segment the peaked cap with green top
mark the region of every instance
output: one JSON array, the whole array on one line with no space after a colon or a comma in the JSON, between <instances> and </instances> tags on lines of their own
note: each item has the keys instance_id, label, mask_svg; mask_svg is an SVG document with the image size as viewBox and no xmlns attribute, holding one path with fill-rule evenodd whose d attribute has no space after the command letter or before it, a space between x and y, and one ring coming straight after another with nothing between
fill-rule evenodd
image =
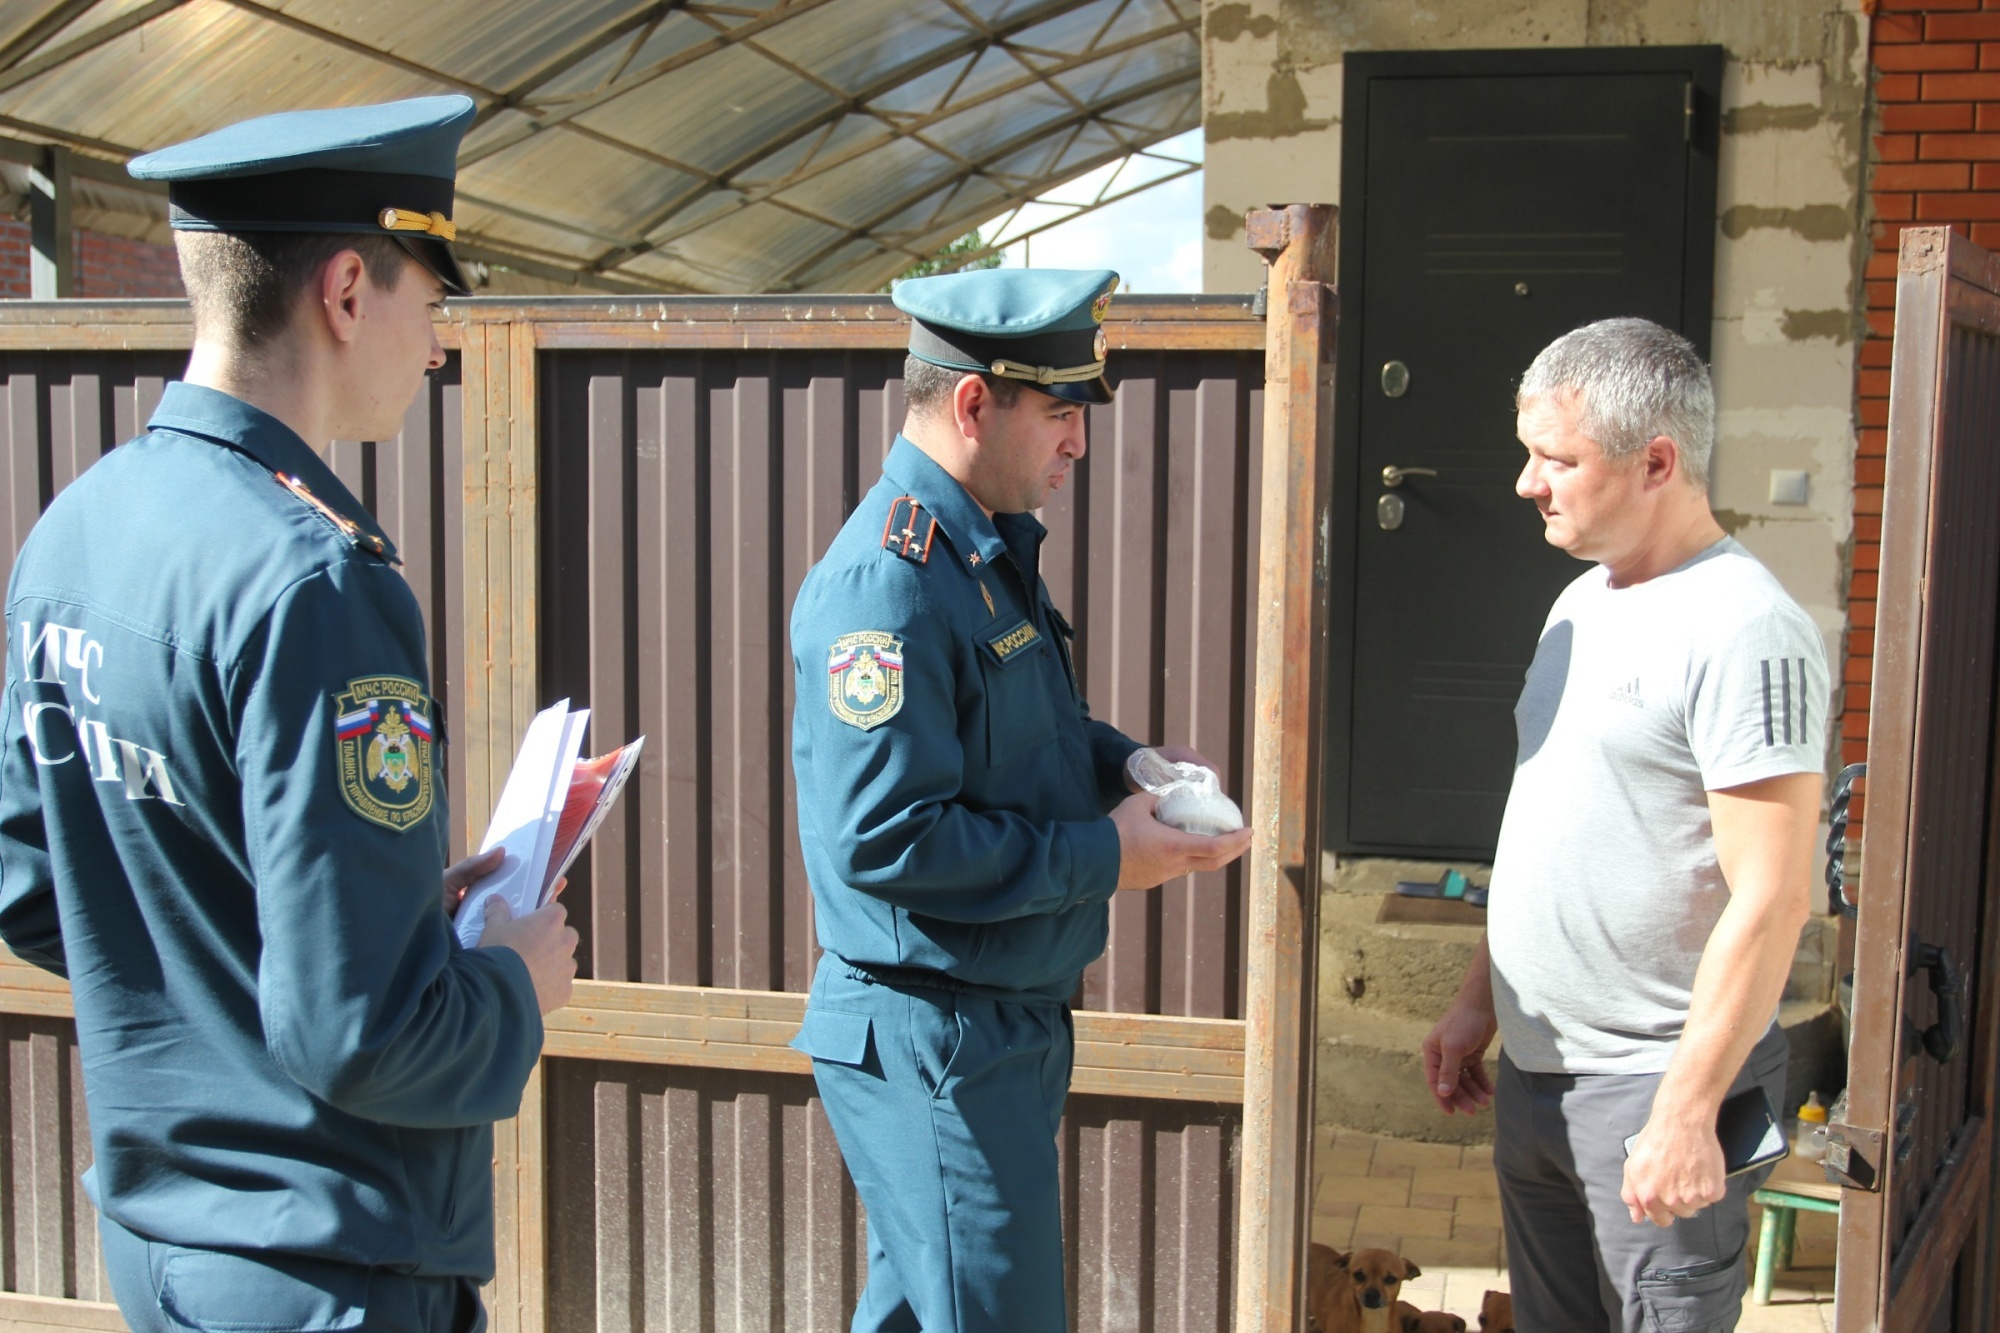
<instances>
[{"instance_id":1,"label":"peaked cap with green top","mask_svg":"<svg viewBox=\"0 0 2000 1333\"><path fill-rule=\"evenodd\" d=\"M893 303L912 318L909 351L915 357L942 368L1021 381L1053 397L1085 404L1109 404L1114 396L1104 377L1107 345L1102 322L1120 276L1109 270L993 269L904 280L892 292Z\"/></svg>"},{"instance_id":2,"label":"peaked cap with green top","mask_svg":"<svg viewBox=\"0 0 2000 1333\"><path fill-rule=\"evenodd\" d=\"M457 232L451 220L458 147L477 110L469 97L453 94L371 105L283 112L236 123L195 139L134 158L127 167L134 178L167 182L173 229L233 232L307 232L390 235L453 294L468 294L471 288L449 244Z\"/></svg>"}]
</instances>

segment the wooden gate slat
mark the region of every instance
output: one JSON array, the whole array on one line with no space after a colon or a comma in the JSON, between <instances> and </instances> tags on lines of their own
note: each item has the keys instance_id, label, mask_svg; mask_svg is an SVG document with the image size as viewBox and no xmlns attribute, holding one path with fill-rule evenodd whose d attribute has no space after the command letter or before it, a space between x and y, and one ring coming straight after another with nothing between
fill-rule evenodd
<instances>
[{"instance_id":1,"label":"wooden gate slat","mask_svg":"<svg viewBox=\"0 0 2000 1333\"><path fill-rule=\"evenodd\" d=\"M1897 1296L1890 1303L1883 1333L1911 1333L1929 1326L1941 1300L1951 1291L1953 1272L1967 1238L1984 1211L1989 1180L1992 1133L1990 1121L1982 1117L1967 1123L1940 1162L1940 1174L1949 1174L1949 1187L1931 1194L1914 1220L1910 1231L1925 1237L1925 1243L1904 1248L1892 1266L1888 1286Z\"/></svg>"}]
</instances>

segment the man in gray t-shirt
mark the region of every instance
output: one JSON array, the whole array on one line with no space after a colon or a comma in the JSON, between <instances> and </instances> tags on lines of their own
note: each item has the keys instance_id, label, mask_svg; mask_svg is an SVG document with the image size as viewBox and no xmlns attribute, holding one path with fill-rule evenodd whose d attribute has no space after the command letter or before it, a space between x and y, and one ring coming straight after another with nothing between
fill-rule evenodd
<instances>
[{"instance_id":1,"label":"man in gray t-shirt","mask_svg":"<svg viewBox=\"0 0 2000 1333\"><path fill-rule=\"evenodd\" d=\"M1707 371L1685 339L1643 320L1623 319L1580 328L1545 349L1522 380L1517 428L1529 456L1516 489L1539 508L1550 543L1596 564L1561 594L1548 618L1516 712L1520 747L1491 882L1489 930L1453 1006L1425 1041L1426 1077L1446 1112L1496 1105L1496 1156L1517 1318L1532 1329L1733 1329L1741 1306L1749 1195L1761 1173L1725 1178L1714 1119L1727 1094L1761 1084L1781 1111L1786 1046L1774 1017L1811 899L1811 856L1819 809L1829 701L1825 656L1818 629L1769 573L1715 523L1705 488L1715 409ZM1496 1086L1483 1058L1497 1031L1503 1045Z\"/></svg>"}]
</instances>

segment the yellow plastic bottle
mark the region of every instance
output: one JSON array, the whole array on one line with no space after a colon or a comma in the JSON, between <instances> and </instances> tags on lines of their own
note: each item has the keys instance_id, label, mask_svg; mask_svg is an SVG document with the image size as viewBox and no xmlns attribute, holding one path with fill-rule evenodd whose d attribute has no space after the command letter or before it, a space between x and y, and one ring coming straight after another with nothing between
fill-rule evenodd
<instances>
[{"instance_id":1,"label":"yellow plastic bottle","mask_svg":"<svg viewBox=\"0 0 2000 1333\"><path fill-rule=\"evenodd\" d=\"M1828 1111L1815 1090L1809 1093L1808 1100L1798 1109L1794 1145L1794 1153L1803 1160L1817 1161L1823 1158L1826 1150Z\"/></svg>"}]
</instances>

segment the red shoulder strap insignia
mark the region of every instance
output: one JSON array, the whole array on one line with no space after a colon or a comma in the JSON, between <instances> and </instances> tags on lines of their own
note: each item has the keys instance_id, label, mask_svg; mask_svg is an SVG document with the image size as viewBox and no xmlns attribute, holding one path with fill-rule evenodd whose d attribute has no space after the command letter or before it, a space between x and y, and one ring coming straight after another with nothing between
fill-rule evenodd
<instances>
[{"instance_id":1,"label":"red shoulder strap insignia","mask_svg":"<svg viewBox=\"0 0 2000 1333\"><path fill-rule=\"evenodd\" d=\"M927 563L937 535L937 522L922 512L921 503L912 496L902 496L892 504L885 526L882 547L918 564Z\"/></svg>"},{"instance_id":2,"label":"red shoulder strap insignia","mask_svg":"<svg viewBox=\"0 0 2000 1333\"><path fill-rule=\"evenodd\" d=\"M303 481L292 475L280 472L274 474L277 480L295 496L321 514L356 547L370 551L383 558L393 560L388 554L385 544L380 538L363 530L359 525L315 495Z\"/></svg>"}]
</instances>

